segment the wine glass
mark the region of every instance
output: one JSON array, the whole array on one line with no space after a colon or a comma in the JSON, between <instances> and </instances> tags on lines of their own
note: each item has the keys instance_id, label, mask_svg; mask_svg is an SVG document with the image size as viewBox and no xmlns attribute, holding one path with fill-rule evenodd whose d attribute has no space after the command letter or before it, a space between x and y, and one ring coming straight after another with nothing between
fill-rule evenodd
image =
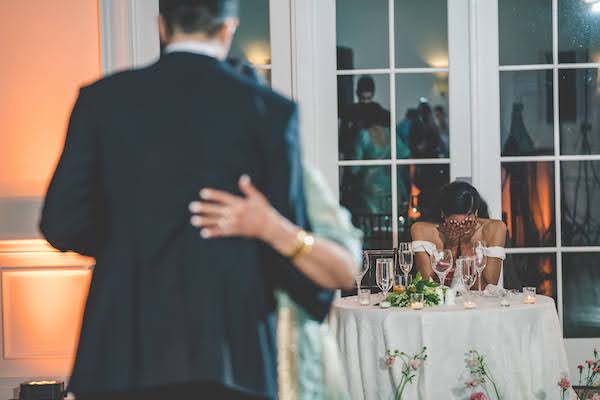
<instances>
[{"instance_id":1,"label":"wine glass","mask_svg":"<svg viewBox=\"0 0 600 400\"><path fill-rule=\"evenodd\" d=\"M387 302L384 300L387 299L389 290L391 289L394 281L394 260L391 258L381 258L376 260L376 279L378 287L382 290L383 297L381 305L385 306Z\"/></svg>"},{"instance_id":2,"label":"wine glass","mask_svg":"<svg viewBox=\"0 0 600 400\"><path fill-rule=\"evenodd\" d=\"M442 286L445 286L445 280L447 275L451 270L453 266L453 256L451 250L445 249L439 250L435 249L430 257L433 271L436 273Z\"/></svg>"},{"instance_id":3,"label":"wine glass","mask_svg":"<svg viewBox=\"0 0 600 400\"><path fill-rule=\"evenodd\" d=\"M460 265L462 278L466 290L465 293L466 298L465 303L470 303L470 294L471 288L475 282L477 276L476 257L465 257L457 260L457 266Z\"/></svg>"},{"instance_id":4,"label":"wine glass","mask_svg":"<svg viewBox=\"0 0 600 400\"><path fill-rule=\"evenodd\" d=\"M365 252L367 251L363 252L363 262L354 273L354 277L357 287L357 296L360 292L362 279L368 271L370 267L369 256L367 252ZM357 300L358 302L358 297Z\"/></svg>"},{"instance_id":5,"label":"wine glass","mask_svg":"<svg viewBox=\"0 0 600 400\"><path fill-rule=\"evenodd\" d=\"M407 242L403 243L399 243L399 263L400 269L404 275L404 282L408 282L408 275L412 269L413 263L413 254L412 243Z\"/></svg>"},{"instance_id":6,"label":"wine glass","mask_svg":"<svg viewBox=\"0 0 600 400\"><path fill-rule=\"evenodd\" d=\"M473 249L475 254L477 275L478 283L478 293L480 296L483 294L481 284L481 279L482 273L485 268L487 264L487 247L485 241L481 240L477 240L479 241L475 241Z\"/></svg>"}]
</instances>

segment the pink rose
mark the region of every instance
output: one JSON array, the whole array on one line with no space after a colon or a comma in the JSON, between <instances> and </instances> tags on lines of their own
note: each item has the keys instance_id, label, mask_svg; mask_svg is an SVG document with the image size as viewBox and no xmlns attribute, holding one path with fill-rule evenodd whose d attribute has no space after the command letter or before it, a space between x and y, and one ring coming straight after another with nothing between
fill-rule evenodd
<instances>
[{"instance_id":1,"label":"pink rose","mask_svg":"<svg viewBox=\"0 0 600 400\"><path fill-rule=\"evenodd\" d=\"M559 387L560 387L564 390L565 390L571 387L571 385L570 381L567 377L563 377L558 383Z\"/></svg>"},{"instance_id":2,"label":"pink rose","mask_svg":"<svg viewBox=\"0 0 600 400\"><path fill-rule=\"evenodd\" d=\"M578 365L577 367L580 371L580 373L582 369L583 371L584 366L582 365Z\"/></svg>"},{"instance_id":3,"label":"pink rose","mask_svg":"<svg viewBox=\"0 0 600 400\"><path fill-rule=\"evenodd\" d=\"M395 359L395 358L391 356L387 356L385 360L387 366L390 368L394 365Z\"/></svg>"},{"instance_id":4,"label":"pink rose","mask_svg":"<svg viewBox=\"0 0 600 400\"><path fill-rule=\"evenodd\" d=\"M411 369L416 371L417 370L421 367L422 363L421 360L417 359L411 359L409 362L409 366Z\"/></svg>"},{"instance_id":5,"label":"pink rose","mask_svg":"<svg viewBox=\"0 0 600 400\"><path fill-rule=\"evenodd\" d=\"M469 400L489 400L487 396L482 392L476 392L470 395Z\"/></svg>"},{"instance_id":6,"label":"pink rose","mask_svg":"<svg viewBox=\"0 0 600 400\"><path fill-rule=\"evenodd\" d=\"M476 379L474 380L465 382L465 387L468 388L476 388L478 385L479 387L480 381Z\"/></svg>"},{"instance_id":7,"label":"pink rose","mask_svg":"<svg viewBox=\"0 0 600 400\"><path fill-rule=\"evenodd\" d=\"M600 373L600 368L594 368L593 371L595 373Z\"/></svg>"},{"instance_id":8,"label":"pink rose","mask_svg":"<svg viewBox=\"0 0 600 400\"><path fill-rule=\"evenodd\" d=\"M595 361L593 360L587 360L586 363L589 364L587 365L591 367L595 365Z\"/></svg>"}]
</instances>

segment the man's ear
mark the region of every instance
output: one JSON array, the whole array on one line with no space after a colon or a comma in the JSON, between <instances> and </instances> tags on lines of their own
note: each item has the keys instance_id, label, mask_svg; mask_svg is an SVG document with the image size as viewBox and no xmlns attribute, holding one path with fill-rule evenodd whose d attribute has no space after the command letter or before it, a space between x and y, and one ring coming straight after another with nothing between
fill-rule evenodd
<instances>
[{"instance_id":1,"label":"man's ear","mask_svg":"<svg viewBox=\"0 0 600 400\"><path fill-rule=\"evenodd\" d=\"M236 31L239 25L239 20L236 18L226 18L223 24L217 35L219 41L229 47L232 41Z\"/></svg>"}]
</instances>

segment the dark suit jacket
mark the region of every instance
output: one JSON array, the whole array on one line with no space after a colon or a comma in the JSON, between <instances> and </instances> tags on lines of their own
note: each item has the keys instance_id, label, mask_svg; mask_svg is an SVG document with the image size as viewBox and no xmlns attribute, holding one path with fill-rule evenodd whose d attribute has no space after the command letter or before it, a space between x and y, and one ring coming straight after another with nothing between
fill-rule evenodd
<instances>
[{"instance_id":1,"label":"dark suit jacket","mask_svg":"<svg viewBox=\"0 0 600 400\"><path fill-rule=\"evenodd\" d=\"M208 57L186 53L172 53L146 69L120 73L82 89L71 116L64 151L49 188L40 228L50 243L62 251L71 250L97 258L69 391L77 394L141 388L183 382L212 381L255 394L276 397L276 357L273 289L280 285L317 318L325 317L333 295L308 281L291 264L257 241L242 239L203 240L189 222L188 205L203 187L214 187L238 193L237 182L241 174L249 174L279 212L301 226L307 226L302 180L295 104L268 90L243 80L222 63Z\"/></svg>"}]
</instances>

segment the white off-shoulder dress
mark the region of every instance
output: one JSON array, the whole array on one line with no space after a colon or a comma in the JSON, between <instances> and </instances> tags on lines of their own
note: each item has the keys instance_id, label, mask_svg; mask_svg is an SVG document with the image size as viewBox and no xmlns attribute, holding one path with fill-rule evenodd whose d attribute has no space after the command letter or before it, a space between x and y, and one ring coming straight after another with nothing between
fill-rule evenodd
<instances>
[{"instance_id":1,"label":"white off-shoulder dress","mask_svg":"<svg viewBox=\"0 0 600 400\"><path fill-rule=\"evenodd\" d=\"M428 255L432 255L437 246L433 243L429 241L418 240L412 242L413 252L417 253L420 252L424 252L428 254ZM506 259L506 249L503 247L497 246L485 247L485 253L487 257L497 258L503 261ZM452 280L451 288L456 289L460 289L465 288L461 278L460 273L455 273Z\"/></svg>"}]
</instances>

